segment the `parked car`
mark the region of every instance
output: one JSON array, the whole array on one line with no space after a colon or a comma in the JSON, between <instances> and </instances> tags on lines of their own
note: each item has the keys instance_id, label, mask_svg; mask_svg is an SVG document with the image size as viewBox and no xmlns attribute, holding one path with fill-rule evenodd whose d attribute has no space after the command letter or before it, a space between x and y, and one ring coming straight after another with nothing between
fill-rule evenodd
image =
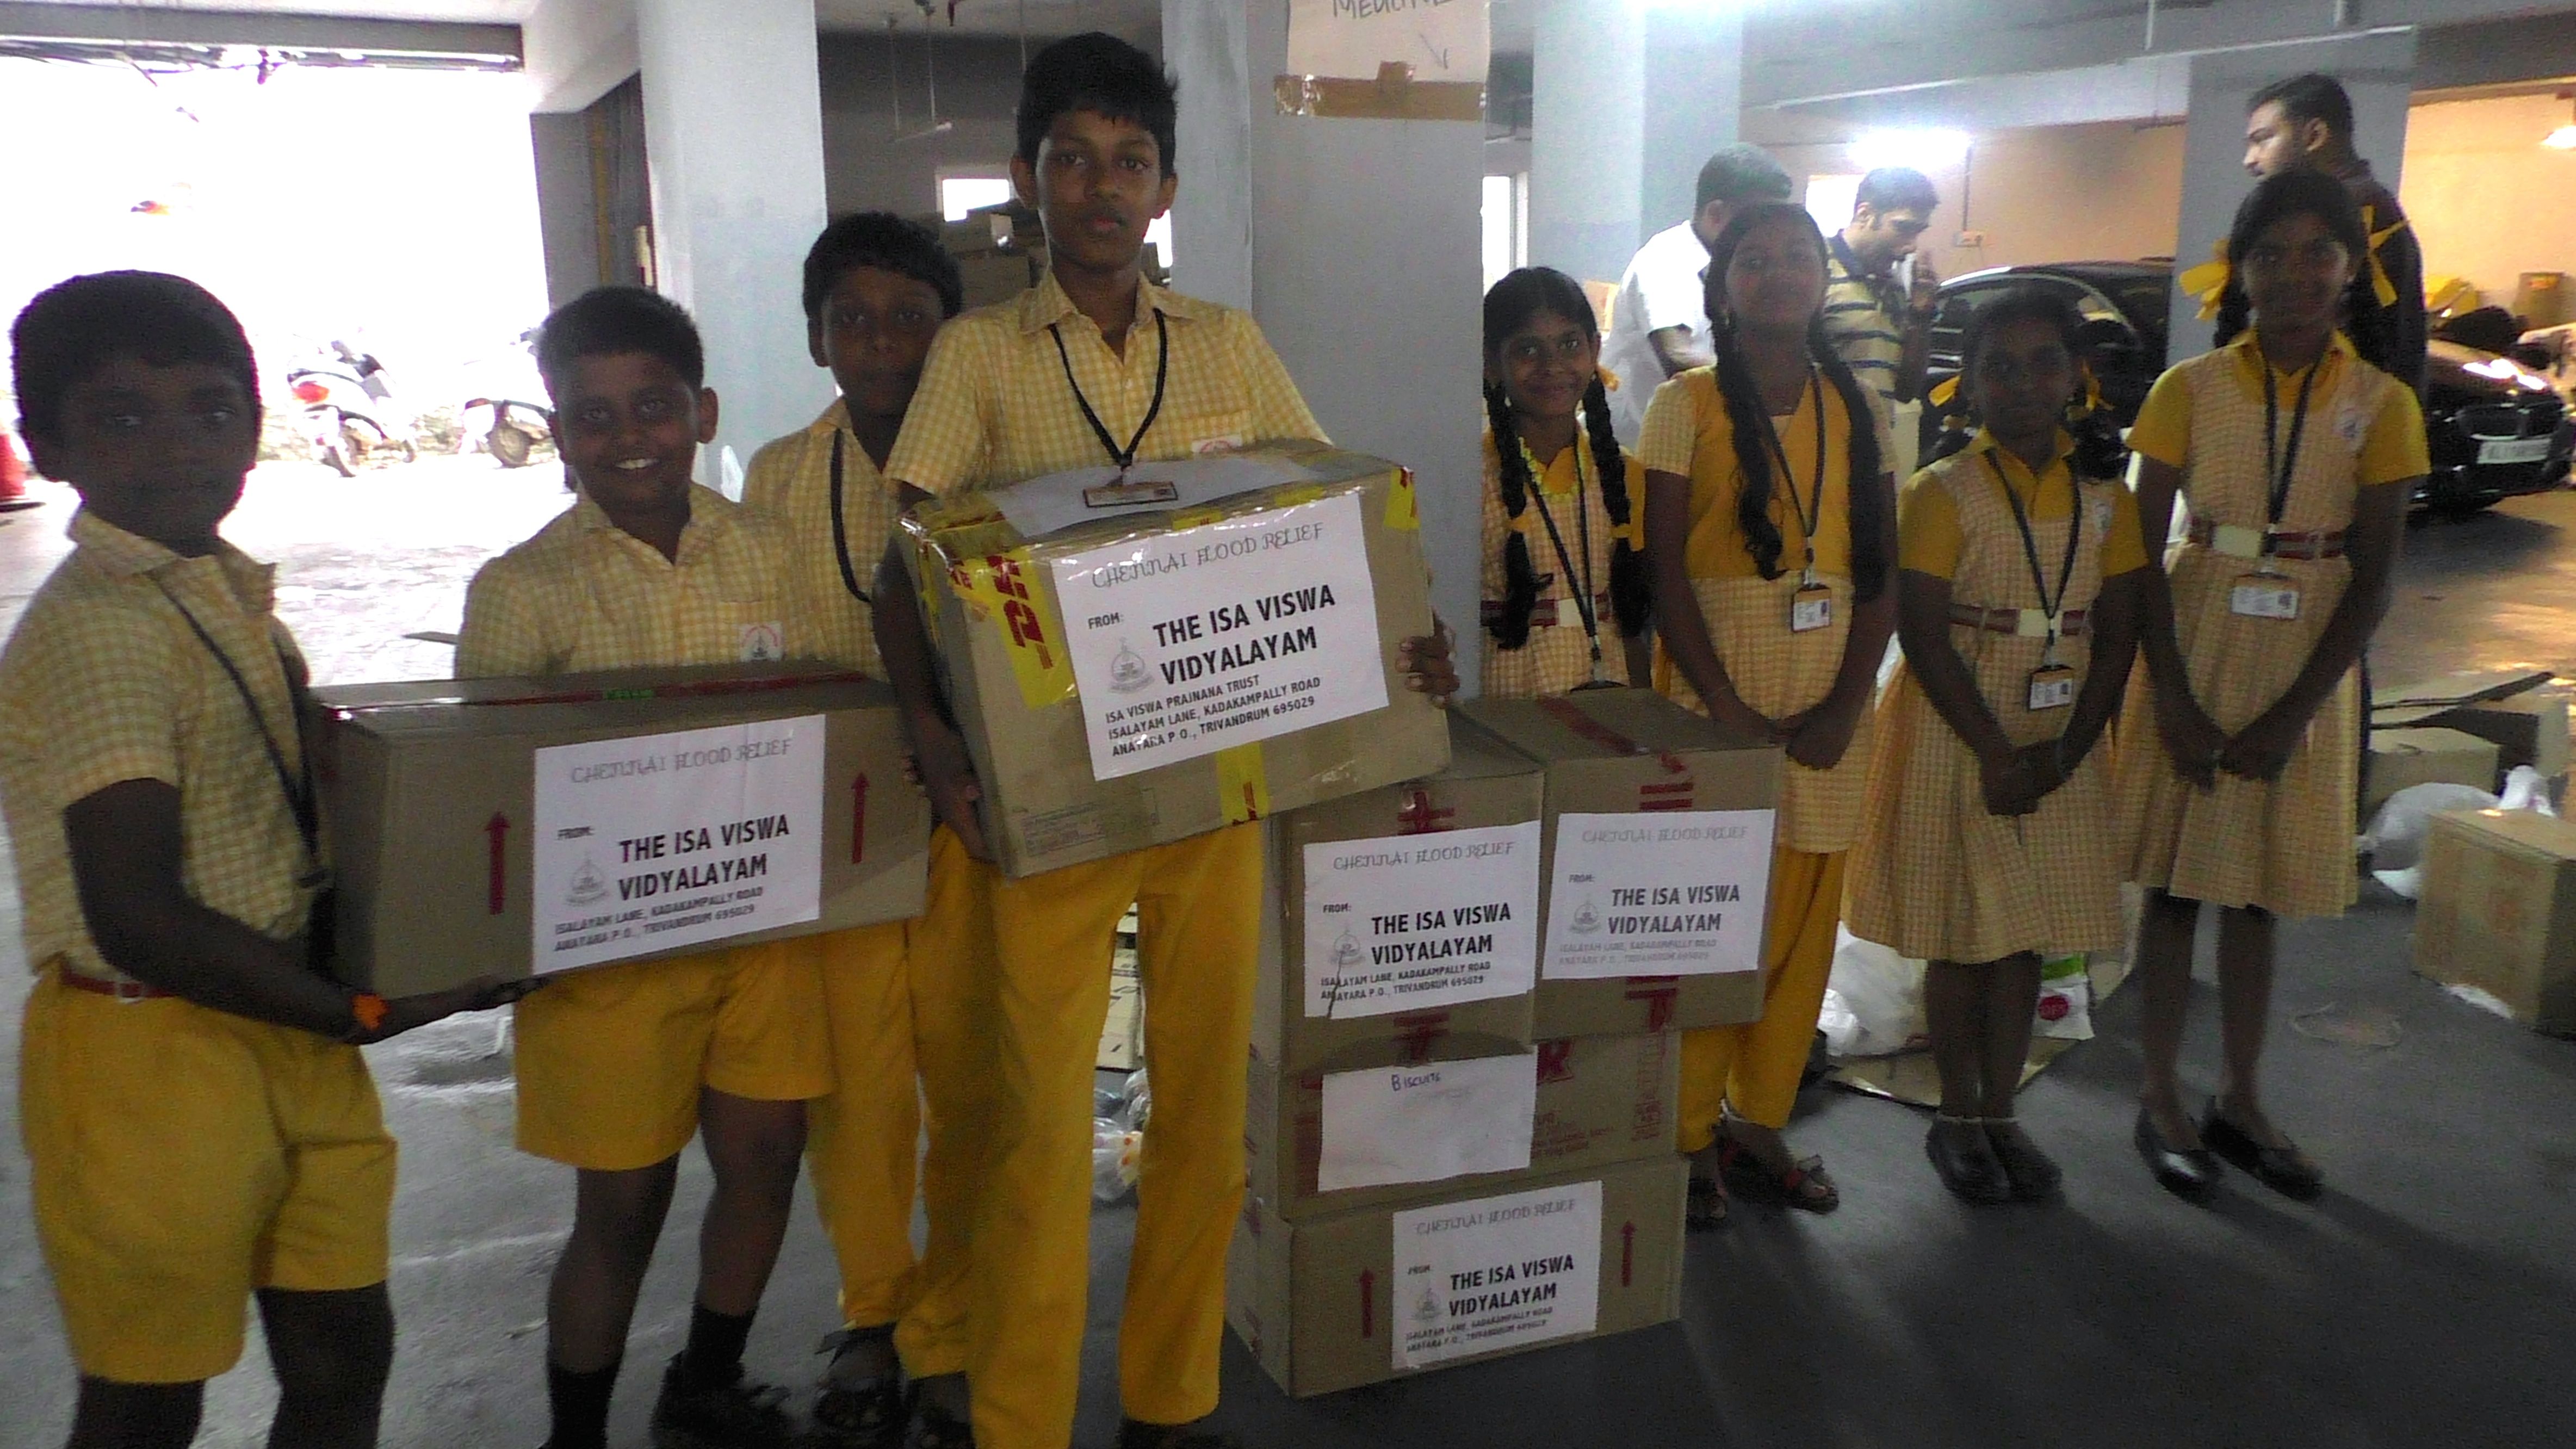
<instances>
[{"instance_id":1,"label":"parked car","mask_svg":"<svg viewBox=\"0 0 2576 1449\"><path fill-rule=\"evenodd\" d=\"M2413 501L2415 508L2462 517L2511 497L2565 486L2576 449L2576 422L2548 380L2508 357L2437 338L2430 347L2425 408L2432 471ZM1945 281L1930 338L1930 376L1934 385L1957 375L1966 326L1977 309L2014 287L2035 285L2063 292L2082 313L2082 349L2099 385L2104 409L2124 427L2133 421L2149 388L2167 365L2169 307L2174 285L2170 261L2068 263L1989 269ZM1925 456L1932 456L1943 415L1927 407Z\"/></svg>"}]
</instances>

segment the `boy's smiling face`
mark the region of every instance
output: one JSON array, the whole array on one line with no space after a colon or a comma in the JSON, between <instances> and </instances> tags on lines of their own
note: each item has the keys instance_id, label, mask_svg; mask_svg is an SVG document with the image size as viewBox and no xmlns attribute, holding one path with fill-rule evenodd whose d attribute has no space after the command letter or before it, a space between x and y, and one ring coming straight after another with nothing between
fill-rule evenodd
<instances>
[{"instance_id":1,"label":"boy's smiling face","mask_svg":"<svg viewBox=\"0 0 2576 1449\"><path fill-rule=\"evenodd\" d=\"M1018 196L1039 210L1052 261L1068 261L1088 272L1113 272L1136 264L1150 223L1170 209L1178 179L1168 171L1154 134L1133 121L1115 120L1091 110L1070 110L1055 116L1033 164L1015 157L1010 165Z\"/></svg>"},{"instance_id":2,"label":"boy's smiling face","mask_svg":"<svg viewBox=\"0 0 2576 1449\"><path fill-rule=\"evenodd\" d=\"M945 317L940 292L928 282L864 264L847 270L822 299L818 315L808 334L813 361L828 368L854 416L899 419L908 407L932 343Z\"/></svg>"},{"instance_id":3,"label":"boy's smiling face","mask_svg":"<svg viewBox=\"0 0 2576 1449\"><path fill-rule=\"evenodd\" d=\"M163 366L132 358L112 358L72 385L64 398L58 436L28 438L37 469L76 488L89 511L108 523L190 557L213 550L218 526L240 501L247 474L257 461L260 411L237 378L220 367L192 361Z\"/></svg>"},{"instance_id":4,"label":"boy's smiling face","mask_svg":"<svg viewBox=\"0 0 2576 1449\"><path fill-rule=\"evenodd\" d=\"M581 490L615 519L628 514L660 514L686 505L697 447L714 439L718 428L718 399L713 391L693 386L671 363L646 352L622 352L576 357L561 372L546 379L554 406L557 443Z\"/></svg>"}]
</instances>

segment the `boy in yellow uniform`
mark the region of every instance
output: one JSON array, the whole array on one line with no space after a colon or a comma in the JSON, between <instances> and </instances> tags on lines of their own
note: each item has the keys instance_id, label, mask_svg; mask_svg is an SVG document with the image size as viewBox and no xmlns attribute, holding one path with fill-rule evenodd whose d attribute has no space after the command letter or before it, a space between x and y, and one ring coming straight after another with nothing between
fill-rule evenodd
<instances>
[{"instance_id":1,"label":"boy in yellow uniform","mask_svg":"<svg viewBox=\"0 0 2576 1449\"><path fill-rule=\"evenodd\" d=\"M985 1449L1063 1449L1073 1423L1089 1264L1089 1107L1097 1040L1107 1010L1111 933L1135 902L1156 1108L1147 1134L1121 1341L1122 1449L1229 1443L1199 1423L1216 1408L1226 1251L1245 1182L1242 1136L1263 843L1258 827L1243 826L992 886L997 985L995 1122L974 1226L969 1360L975 1441ZM942 333L887 467L903 505L1089 464L1165 460L1270 439L1320 437L1320 429L1256 325L1242 313L1146 285L1137 269L1146 228L1173 201L1174 87L1150 56L1097 32L1052 44L1030 60L1018 112L1014 187L1042 213L1052 271L1028 294L960 317ZM936 809L972 854L984 855L971 765L940 700L907 568L891 547L878 581L878 633ZM1443 696L1455 689L1445 638L1407 642L1413 687Z\"/></svg>"},{"instance_id":2,"label":"boy in yellow uniform","mask_svg":"<svg viewBox=\"0 0 2576 1449\"><path fill-rule=\"evenodd\" d=\"M786 1229L805 1132L805 1104L833 1086L816 939L807 937L653 962L609 965L559 978L517 1014L518 1144L579 1171L574 1226L551 1279L548 1309L552 1449L598 1449L635 1302L671 1200L680 1152L702 1130L716 1185L701 1230L697 1294L687 1346L665 1372L653 1424L663 1442L774 1447L789 1434L780 1394L744 1377L742 1347ZM583 295L548 318L536 352L554 408L557 441L581 496L565 514L479 571L469 590L456 660L461 678L726 662L801 651L787 599L788 535L784 524L691 482L695 452L717 429L717 396L703 387L703 352L694 324L678 306L641 288L607 287Z\"/></svg>"},{"instance_id":3,"label":"boy in yellow uniform","mask_svg":"<svg viewBox=\"0 0 2576 1449\"><path fill-rule=\"evenodd\" d=\"M506 997L490 981L394 1003L331 982L307 945L329 867L297 722L305 664L272 611L272 572L218 537L255 461L261 421L253 353L233 314L194 283L158 273L122 272L72 278L35 298L13 328L15 386L36 465L83 497L68 531L77 547L38 590L0 659L0 776L36 981L25 1004L20 1101L37 1229L81 1379L71 1445L180 1449L196 1436L205 1382L239 1360L246 1300L256 1297L280 1390L273 1444L373 1446L393 1344L387 1242L396 1153L358 1045Z\"/></svg>"},{"instance_id":4,"label":"boy in yellow uniform","mask_svg":"<svg viewBox=\"0 0 2576 1449\"><path fill-rule=\"evenodd\" d=\"M825 1341L833 1355L809 1442L832 1449L897 1449L910 1427L922 1449L952 1449L967 1442L965 1281L971 1186L989 1099L989 1068L980 1040L992 1013L988 997L990 962L989 866L971 857L944 827L933 833L927 910L920 919L848 930L822 939L826 1007L837 1078L835 1091L811 1104L808 1150L818 1203L840 1267L843 1329ZM830 223L804 261L803 300L813 361L831 371L839 396L811 426L763 446L747 472L745 503L781 517L792 531L790 628L801 652L881 677L873 620L874 570L892 533L896 502L880 471L901 427L934 336L963 307L960 269L925 228L887 213L858 213ZM929 1148L921 1168L929 1222L927 1251L916 1265L910 1234L921 1098L928 1102Z\"/></svg>"}]
</instances>

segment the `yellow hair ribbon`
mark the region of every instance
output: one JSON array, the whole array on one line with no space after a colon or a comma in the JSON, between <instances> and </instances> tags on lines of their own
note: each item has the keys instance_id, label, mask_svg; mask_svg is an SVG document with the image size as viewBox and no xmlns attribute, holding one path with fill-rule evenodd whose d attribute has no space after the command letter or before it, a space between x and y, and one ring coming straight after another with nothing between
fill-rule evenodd
<instances>
[{"instance_id":1,"label":"yellow hair ribbon","mask_svg":"<svg viewBox=\"0 0 2576 1449\"><path fill-rule=\"evenodd\" d=\"M2198 317L2202 320L2211 320L2217 316L2225 288L2233 272L2228 256L2226 239L2222 238L2212 244L2212 261L2184 270L2177 279L2179 286L2188 293L2196 294L2200 302Z\"/></svg>"},{"instance_id":2,"label":"yellow hair ribbon","mask_svg":"<svg viewBox=\"0 0 2576 1449\"><path fill-rule=\"evenodd\" d=\"M1595 371L1606 391L1614 392L1619 390L1621 383L1619 376L1612 370L1604 366L1598 366Z\"/></svg>"},{"instance_id":3,"label":"yellow hair ribbon","mask_svg":"<svg viewBox=\"0 0 2576 1449\"><path fill-rule=\"evenodd\" d=\"M2397 291L2381 260L2380 251L2385 242L2408 225L2402 216L2384 230L2376 227L2375 208L2365 205L2361 212L2365 232L2368 236L2368 263L2374 294L2379 305L2383 307L2393 306L2397 299Z\"/></svg>"}]
</instances>

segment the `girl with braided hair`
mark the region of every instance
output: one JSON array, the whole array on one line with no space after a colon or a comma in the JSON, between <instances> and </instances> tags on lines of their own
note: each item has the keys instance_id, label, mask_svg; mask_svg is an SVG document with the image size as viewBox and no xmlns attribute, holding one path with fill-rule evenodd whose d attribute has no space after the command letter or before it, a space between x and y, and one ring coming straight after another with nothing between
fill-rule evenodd
<instances>
[{"instance_id":1,"label":"girl with braided hair","mask_svg":"<svg viewBox=\"0 0 2576 1449\"><path fill-rule=\"evenodd\" d=\"M1726 1179L1804 1210L1830 1211L1839 1194L1816 1160L1793 1157L1782 1138L1816 1027L1839 925L1845 855L1858 835L1871 748L1868 705L1895 621L1893 499L1886 416L1831 347L1821 325L1828 253L1815 222L1801 206L1780 202L1739 210L1715 242L1705 285L1716 363L1668 379L1651 403L1638 450L1647 474L1646 552L1658 610L1657 688L1741 734L1783 746L1787 752L1769 893L1764 1012L1759 1021L1684 1035L1680 1148L1695 1155L1692 1220L1704 1226L1723 1218Z\"/></svg>"},{"instance_id":2,"label":"girl with braided hair","mask_svg":"<svg viewBox=\"0 0 2576 1449\"><path fill-rule=\"evenodd\" d=\"M2188 536L2145 574L2140 649L2146 668L2131 681L2113 794L2130 878L2146 892L2136 965L2144 986L2142 1099L2134 1143L2163 1186L2197 1200L2216 1187L2222 1155L2284 1194L2314 1195L2321 1171L2262 1111L2256 1077L2271 997L2276 916L2338 916L2356 897L2350 847L2360 750L2358 662L2386 609L2409 497L2429 468L2420 409L2410 386L2376 366L2355 340L2384 334L2366 269L2369 238L2343 183L2304 168L2263 179L2239 208L2226 246L2230 267L2215 350L2174 366L2153 386L2133 429L2139 513L2146 538L2164 538L2178 497L2189 502ZM2185 1111L2176 1074L2196 926L2204 904L2218 907L2223 1067L2218 1091L2196 1123Z\"/></svg>"},{"instance_id":3,"label":"girl with braided hair","mask_svg":"<svg viewBox=\"0 0 2576 1449\"><path fill-rule=\"evenodd\" d=\"M1595 316L1578 282L1551 268L1519 268L1488 292L1483 308L1484 394L1488 418L1484 449L1482 547L1483 693L1495 697L1532 698L1561 694L1592 684L1644 684L1648 677L1646 630L1650 602L1632 488L1643 476L1613 434Z\"/></svg>"}]
</instances>

